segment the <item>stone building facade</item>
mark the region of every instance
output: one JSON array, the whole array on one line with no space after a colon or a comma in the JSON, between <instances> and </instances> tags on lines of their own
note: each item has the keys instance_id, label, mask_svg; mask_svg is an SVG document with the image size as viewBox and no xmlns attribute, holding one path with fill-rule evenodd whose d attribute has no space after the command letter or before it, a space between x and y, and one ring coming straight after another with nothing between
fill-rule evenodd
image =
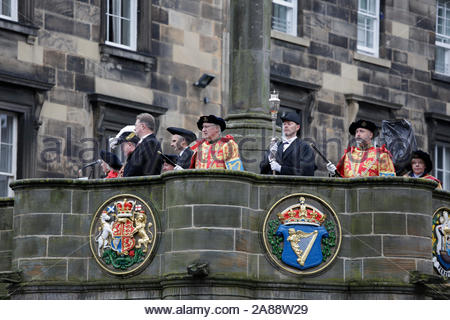
<instances>
[{"instance_id":1,"label":"stone building facade","mask_svg":"<svg viewBox=\"0 0 450 320\"><path fill-rule=\"evenodd\" d=\"M97 159L100 150L108 147L107 139L125 125L134 123L135 116L142 112L151 112L157 119L164 150L170 152L168 126L181 126L198 133L195 122L202 113L226 116L230 132L239 140L247 171L255 171L270 132L270 119L268 115L268 96L271 89L279 90L282 110L296 110L302 117L302 135L316 143L332 161L337 161L348 143L348 125L357 118L364 117L380 123L383 119L405 118L412 123L419 147L432 154L445 188L450 189L450 73L445 67L450 54L446 47L450 25L448 4L442 1L375 0L371 1L343 0L298 0L284 11L275 11L287 4L281 0L141 0L119 1L81 0L0 0L13 10L0 14L0 113L2 117L2 141L1 196L12 196L12 191L6 187L11 180L34 177L76 177L78 169L85 163ZM361 38L358 33L358 20L364 18L368 26L374 18L377 27L374 38L379 46L369 53L361 48ZM192 85L204 74L214 75L214 79L208 87L202 88ZM366 3L375 3L377 15L370 16ZM116 11L121 2L128 5L131 13ZM324 163L318 158L319 175L324 172ZM283 21L293 22L290 30L284 29ZM445 68L436 70L443 60Z\"/></svg>"}]
</instances>

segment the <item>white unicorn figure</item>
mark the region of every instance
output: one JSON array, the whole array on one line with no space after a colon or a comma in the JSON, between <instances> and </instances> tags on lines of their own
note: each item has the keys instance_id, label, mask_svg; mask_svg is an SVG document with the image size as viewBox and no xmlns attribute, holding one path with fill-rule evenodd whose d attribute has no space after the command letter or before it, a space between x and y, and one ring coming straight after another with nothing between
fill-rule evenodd
<instances>
[{"instance_id":1,"label":"white unicorn figure","mask_svg":"<svg viewBox=\"0 0 450 320\"><path fill-rule=\"evenodd\" d=\"M106 248L110 247L108 240L109 236L112 235L112 232L111 223L106 222L112 218L104 211L103 211L100 218L101 222L101 229L99 228L100 232L97 237L96 241L98 245L98 256L101 257L103 252Z\"/></svg>"}]
</instances>

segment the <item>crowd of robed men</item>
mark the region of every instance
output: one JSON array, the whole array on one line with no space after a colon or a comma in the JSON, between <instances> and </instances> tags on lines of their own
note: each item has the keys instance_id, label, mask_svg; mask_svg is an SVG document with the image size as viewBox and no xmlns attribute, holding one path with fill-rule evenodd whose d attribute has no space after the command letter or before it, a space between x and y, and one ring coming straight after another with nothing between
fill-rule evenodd
<instances>
[{"instance_id":1,"label":"crowd of robed men","mask_svg":"<svg viewBox=\"0 0 450 320\"><path fill-rule=\"evenodd\" d=\"M107 178L155 175L172 170L197 169L214 169L243 170L243 165L239 155L239 148L231 135L222 135L226 128L226 122L221 118L214 115L202 116L197 120L197 126L203 136L199 140L192 131L176 127L166 128L172 136L170 145L177 154L162 154L161 146L155 135L155 120L153 116L147 113L137 115L135 124L124 127L114 138L110 139L110 147L114 149L120 147L126 159L123 165L115 154L101 150L102 166ZM379 129L373 122L366 120L359 120L352 123L349 128L349 132L354 138L355 144L347 148L337 165L330 162L326 166L330 176L337 176L345 178L383 176L396 176L394 164L390 153L384 145L380 147L374 146L373 140L378 134ZM300 138L301 119L296 112L288 112L281 116L283 131L283 139L273 139L260 164L260 174L267 174L307 176L313 176L316 169L315 154L310 144ZM409 177L429 179L438 183L438 188L441 188L440 181L429 174L432 169L432 162L429 154L420 150L412 152L409 170L405 175Z\"/></svg>"}]
</instances>

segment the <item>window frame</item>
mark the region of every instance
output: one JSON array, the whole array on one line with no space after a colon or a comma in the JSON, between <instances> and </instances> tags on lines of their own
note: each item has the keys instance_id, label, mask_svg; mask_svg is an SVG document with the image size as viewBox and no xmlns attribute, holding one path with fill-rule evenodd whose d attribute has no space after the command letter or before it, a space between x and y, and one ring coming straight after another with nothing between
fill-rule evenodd
<instances>
[{"instance_id":1,"label":"window frame","mask_svg":"<svg viewBox=\"0 0 450 320\"><path fill-rule=\"evenodd\" d=\"M370 14L367 12L363 12L360 8L360 0L358 0L357 23L357 52L363 54L371 56L378 58L379 56L380 31L380 12L381 0L373 0L376 2L375 7L376 7L376 11L374 15ZM359 44L358 34L359 26L359 19L360 15L371 18L375 20L374 25L373 46L373 48L367 47L368 46L363 46Z\"/></svg>"},{"instance_id":2,"label":"window frame","mask_svg":"<svg viewBox=\"0 0 450 320\"><path fill-rule=\"evenodd\" d=\"M274 30L288 34L294 36L298 36L298 9L299 7L298 0L292 0L292 3L287 2L289 1L283 0L272 0L272 2L271 29ZM273 6L274 4L285 7L289 8L292 12L292 19L290 28L288 30L284 31L273 28Z\"/></svg>"},{"instance_id":3,"label":"window frame","mask_svg":"<svg viewBox=\"0 0 450 320\"><path fill-rule=\"evenodd\" d=\"M450 157L448 160L446 156L446 151L450 153L450 144L446 143L438 142L437 141L434 147L434 162L433 175L441 181L442 188L445 190L450 190L450 178L448 182L445 175L449 174L450 176ZM439 147L443 148L442 153L443 157L442 158L442 168L438 168L438 148L441 148ZM439 172L441 172L443 177L439 177Z\"/></svg>"},{"instance_id":4,"label":"window frame","mask_svg":"<svg viewBox=\"0 0 450 320\"><path fill-rule=\"evenodd\" d=\"M11 2L11 16L7 16L2 14L2 5L4 0L0 0L0 19L3 19L18 22L18 0L10 0Z\"/></svg>"},{"instance_id":5,"label":"window frame","mask_svg":"<svg viewBox=\"0 0 450 320\"><path fill-rule=\"evenodd\" d=\"M109 32L109 1L106 1L105 11L103 13L105 20L105 44L115 47L128 50L135 51L137 50L138 27L138 0L130 0L130 46L125 45L115 42L107 40ZM120 29L119 33L120 37L122 33L122 29ZM123 0L117 0L122 3ZM124 17L120 16L121 20Z\"/></svg>"},{"instance_id":6,"label":"window frame","mask_svg":"<svg viewBox=\"0 0 450 320\"><path fill-rule=\"evenodd\" d=\"M13 118L12 143L12 147L11 172L4 172L0 171L0 175L8 177L8 184L7 188L8 192L6 196L11 198L14 194L13 190L8 185L17 178L17 163L18 147L17 149L18 143L18 116L14 113L6 111L7 110L0 109L0 114L5 114ZM1 131L0 134L0 145L2 144L1 139Z\"/></svg>"},{"instance_id":7,"label":"window frame","mask_svg":"<svg viewBox=\"0 0 450 320\"><path fill-rule=\"evenodd\" d=\"M450 35L438 33L439 9L441 1L438 0L436 10L436 42L435 40L436 49L435 72L443 75L450 76ZM437 50L442 47L445 51L444 58L444 68L443 72L437 69L438 62L437 57ZM449 27L450 29L450 15L448 18L446 14L447 10L450 10L450 4L446 1L443 8L444 14L443 18L444 22L444 29L446 29L447 24L445 24L445 21L448 20ZM439 41L439 38L443 38L448 42Z\"/></svg>"}]
</instances>

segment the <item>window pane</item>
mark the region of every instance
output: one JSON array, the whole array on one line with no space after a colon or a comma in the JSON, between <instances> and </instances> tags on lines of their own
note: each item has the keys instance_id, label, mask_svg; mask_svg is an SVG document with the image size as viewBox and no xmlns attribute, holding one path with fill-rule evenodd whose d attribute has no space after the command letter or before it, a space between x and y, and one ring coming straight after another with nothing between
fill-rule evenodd
<instances>
[{"instance_id":1,"label":"window pane","mask_svg":"<svg viewBox=\"0 0 450 320\"><path fill-rule=\"evenodd\" d=\"M114 42L116 43L120 43L120 19L121 18L117 17L110 16L109 21L109 30L108 41Z\"/></svg>"},{"instance_id":2,"label":"window pane","mask_svg":"<svg viewBox=\"0 0 450 320\"><path fill-rule=\"evenodd\" d=\"M124 18L131 19L131 0L122 0L122 17Z\"/></svg>"},{"instance_id":3,"label":"window pane","mask_svg":"<svg viewBox=\"0 0 450 320\"><path fill-rule=\"evenodd\" d=\"M443 35L450 36L450 3L445 1L438 1L437 14L436 32L439 34Z\"/></svg>"},{"instance_id":4,"label":"window pane","mask_svg":"<svg viewBox=\"0 0 450 320\"><path fill-rule=\"evenodd\" d=\"M366 40L367 38L366 46L369 48L374 48L374 36L373 31L367 30L366 33Z\"/></svg>"},{"instance_id":5,"label":"window pane","mask_svg":"<svg viewBox=\"0 0 450 320\"><path fill-rule=\"evenodd\" d=\"M3 0L2 3L2 15L10 17L11 15L11 1L13 0Z\"/></svg>"},{"instance_id":6,"label":"window pane","mask_svg":"<svg viewBox=\"0 0 450 320\"><path fill-rule=\"evenodd\" d=\"M12 138L13 140L13 118L10 116L5 115L7 114L0 114L0 121L1 127L0 138L1 136L0 142L5 143L11 144L13 143Z\"/></svg>"},{"instance_id":7,"label":"window pane","mask_svg":"<svg viewBox=\"0 0 450 320\"><path fill-rule=\"evenodd\" d=\"M360 17L358 17L358 26L357 30L358 32L357 37L358 45L362 46L366 46L366 36L365 29L362 23L361 25L360 22L363 19Z\"/></svg>"},{"instance_id":8,"label":"window pane","mask_svg":"<svg viewBox=\"0 0 450 320\"><path fill-rule=\"evenodd\" d=\"M447 49L443 47L437 46L436 49L436 53L435 68L436 72L446 74L450 74L450 49Z\"/></svg>"},{"instance_id":9,"label":"window pane","mask_svg":"<svg viewBox=\"0 0 450 320\"><path fill-rule=\"evenodd\" d=\"M443 147L441 146L436 146L437 150L436 168L439 169L443 169Z\"/></svg>"},{"instance_id":10,"label":"window pane","mask_svg":"<svg viewBox=\"0 0 450 320\"><path fill-rule=\"evenodd\" d=\"M288 30L288 8L277 4L273 4L272 9L273 9L272 14L273 12L272 21L272 29L286 33Z\"/></svg>"},{"instance_id":11,"label":"window pane","mask_svg":"<svg viewBox=\"0 0 450 320\"><path fill-rule=\"evenodd\" d=\"M117 16L120 16L121 0L110 0L110 13Z\"/></svg>"},{"instance_id":12,"label":"window pane","mask_svg":"<svg viewBox=\"0 0 450 320\"><path fill-rule=\"evenodd\" d=\"M444 27L443 24L442 19L438 19L437 26L437 30L435 31L439 34L443 34Z\"/></svg>"},{"instance_id":13,"label":"window pane","mask_svg":"<svg viewBox=\"0 0 450 320\"><path fill-rule=\"evenodd\" d=\"M122 37L121 35L122 40L122 44L125 45L130 46L130 28L131 28L129 20L122 20Z\"/></svg>"},{"instance_id":14,"label":"window pane","mask_svg":"<svg viewBox=\"0 0 450 320\"><path fill-rule=\"evenodd\" d=\"M368 6L367 5L367 0L359 0L359 10L362 10L367 11Z\"/></svg>"},{"instance_id":15,"label":"window pane","mask_svg":"<svg viewBox=\"0 0 450 320\"><path fill-rule=\"evenodd\" d=\"M446 171L450 171L450 147L445 147L444 150L445 154L444 159L445 159L444 168Z\"/></svg>"},{"instance_id":16,"label":"window pane","mask_svg":"<svg viewBox=\"0 0 450 320\"><path fill-rule=\"evenodd\" d=\"M376 4L377 0L369 0L369 5L368 12L372 14L376 14Z\"/></svg>"},{"instance_id":17,"label":"window pane","mask_svg":"<svg viewBox=\"0 0 450 320\"><path fill-rule=\"evenodd\" d=\"M374 47L374 31L375 20L371 18L362 16L363 15L359 15L358 18L358 45L363 46L370 48Z\"/></svg>"},{"instance_id":18,"label":"window pane","mask_svg":"<svg viewBox=\"0 0 450 320\"><path fill-rule=\"evenodd\" d=\"M5 172L11 173L12 171L12 146L10 145L1 144L0 147L0 171Z\"/></svg>"},{"instance_id":19,"label":"window pane","mask_svg":"<svg viewBox=\"0 0 450 320\"><path fill-rule=\"evenodd\" d=\"M8 185L9 180L7 176L1 175L0 176L0 197L7 197L8 195Z\"/></svg>"}]
</instances>

